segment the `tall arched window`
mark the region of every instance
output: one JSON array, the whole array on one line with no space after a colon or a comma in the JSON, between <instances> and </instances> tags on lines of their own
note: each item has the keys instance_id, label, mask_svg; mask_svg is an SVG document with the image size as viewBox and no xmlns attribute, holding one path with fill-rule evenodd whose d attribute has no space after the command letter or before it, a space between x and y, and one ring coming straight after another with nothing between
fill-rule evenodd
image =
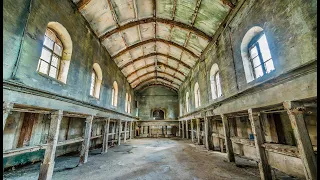
<instances>
[{"instance_id":1,"label":"tall arched window","mask_svg":"<svg viewBox=\"0 0 320 180\"><path fill-rule=\"evenodd\" d=\"M100 94L101 85L102 81L102 72L100 67L96 62L93 66L93 68L91 76L90 94L90 95L95 97L98 98L99 98Z\"/></svg>"},{"instance_id":2,"label":"tall arched window","mask_svg":"<svg viewBox=\"0 0 320 180\"><path fill-rule=\"evenodd\" d=\"M126 93L125 104L125 112L128 112L128 102L129 100L128 93Z\"/></svg>"},{"instance_id":3,"label":"tall arched window","mask_svg":"<svg viewBox=\"0 0 320 180\"><path fill-rule=\"evenodd\" d=\"M118 86L116 81L114 81L112 91L112 106L116 107L117 106L118 92Z\"/></svg>"},{"instance_id":4,"label":"tall arched window","mask_svg":"<svg viewBox=\"0 0 320 180\"><path fill-rule=\"evenodd\" d=\"M72 49L72 43L71 38L69 34L65 28L60 23L54 22L49 22L45 33L43 46L40 58L38 63L37 70L39 73L47 75L60 81L66 84L68 72L71 59Z\"/></svg>"},{"instance_id":5,"label":"tall arched window","mask_svg":"<svg viewBox=\"0 0 320 180\"><path fill-rule=\"evenodd\" d=\"M220 78L219 69L217 64L216 63L212 65L210 72L210 81L211 87L212 99L215 99L221 96L222 96L222 92Z\"/></svg>"},{"instance_id":6,"label":"tall arched window","mask_svg":"<svg viewBox=\"0 0 320 180\"><path fill-rule=\"evenodd\" d=\"M197 108L201 106L200 95L200 90L198 82L197 82L194 87L195 101L195 107Z\"/></svg>"},{"instance_id":7,"label":"tall arched window","mask_svg":"<svg viewBox=\"0 0 320 180\"><path fill-rule=\"evenodd\" d=\"M260 77L264 76L264 75L269 73L275 69L266 36L262 28L257 26L256 26L252 28L245 34L245 35L242 41L241 46L241 53L243 61L244 68L246 76L247 82L249 82Z\"/></svg>"},{"instance_id":8,"label":"tall arched window","mask_svg":"<svg viewBox=\"0 0 320 180\"><path fill-rule=\"evenodd\" d=\"M189 110L189 92L187 92L186 95L186 112L189 112L190 108Z\"/></svg>"},{"instance_id":9,"label":"tall arched window","mask_svg":"<svg viewBox=\"0 0 320 180\"><path fill-rule=\"evenodd\" d=\"M129 93L128 106L128 113L131 113L131 95Z\"/></svg>"}]
</instances>

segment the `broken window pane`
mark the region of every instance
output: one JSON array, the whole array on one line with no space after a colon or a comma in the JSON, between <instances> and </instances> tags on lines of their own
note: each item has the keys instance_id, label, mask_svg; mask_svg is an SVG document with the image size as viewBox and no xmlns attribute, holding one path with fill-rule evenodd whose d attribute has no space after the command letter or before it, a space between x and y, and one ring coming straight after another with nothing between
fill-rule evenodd
<instances>
[{"instance_id":1,"label":"broken window pane","mask_svg":"<svg viewBox=\"0 0 320 180\"><path fill-rule=\"evenodd\" d=\"M258 78L260 77L263 76L263 72L261 64L260 66L254 68L255 74L257 79Z\"/></svg>"},{"instance_id":2,"label":"broken window pane","mask_svg":"<svg viewBox=\"0 0 320 180\"><path fill-rule=\"evenodd\" d=\"M266 73L269 73L275 69L273 63L272 59L268 60L270 61L265 62Z\"/></svg>"}]
</instances>

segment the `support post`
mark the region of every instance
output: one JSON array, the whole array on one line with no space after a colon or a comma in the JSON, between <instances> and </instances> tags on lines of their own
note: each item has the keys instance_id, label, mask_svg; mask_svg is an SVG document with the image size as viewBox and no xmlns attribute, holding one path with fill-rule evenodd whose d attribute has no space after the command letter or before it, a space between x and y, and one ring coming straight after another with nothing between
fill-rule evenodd
<instances>
[{"instance_id":1,"label":"support post","mask_svg":"<svg viewBox=\"0 0 320 180\"><path fill-rule=\"evenodd\" d=\"M189 135L188 124L188 120L186 120L186 138L189 139Z\"/></svg>"},{"instance_id":2,"label":"support post","mask_svg":"<svg viewBox=\"0 0 320 180\"><path fill-rule=\"evenodd\" d=\"M190 120L191 126L191 139L193 143L194 141L194 132L193 123L193 119Z\"/></svg>"},{"instance_id":3,"label":"support post","mask_svg":"<svg viewBox=\"0 0 320 180\"><path fill-rule=\"evenodd\" d=\"M200 119L196 119L196 124L197 128L196 126L197 130L197 142L199 146L200 144Z\"/></svg>"},{"instance_id":4,"label":"support post","mask_svg":"<svg viewBox=\"0 0 320 180\"><path fill-rule=\"evenodd\" d=\"M180 138L182 133L181 132L181 121L179 121L179 128L178 135Z\"/></svg>"},{"instance_id":5,"label":"support post","mask_svg":"<svg viewBox=\"0 0 320 180\"><path fill-rule=\"evenodd\" d=\"M58 110L58 111L51 113L51 117L50 126L49 132L47 140L47 146L45 152L44 159L40 167L40 171L38 179L41 180L51 180L52 178L54 168L55 160L54 162L55 155L58 139L61 121L63 116L63 112L62 110Z\"/></svg>"},{"instance_id":6,"label":"support post","mask_svg":"<svg viewBox=\"0 0 320 180\"><path fill-rule=\"evenodd\" d=\"M184 121L182 119L181 123L182 129L182 138L185 138L185 132L184 125Z\"/></svg>"},{"instance_id":7,"label":"support post","mask_svg":"<svg viewBox=\"0 0 320 180\"><path fill-rule=\"evenodd\" d=\"M130 141L132 139L133 133L133 121L131 121L130 124Z\"/></svg>"},{"instance_id":8,"label":"support post","mask_svg":"<svg viewBox=\"0 0 320 180\"><path fill-rule=\"evenodd\" d=\"M102 152L105 153L107 152L108 147L109 131L110 122L110 118L107 118L106 122L105 123L104 130L103 141Z\"/></svg>"},{"instance_id":9,"label":"support post","mask_svg":"<svg viewBox=\"0 0 320 180\"><path fill-rule=\"evenodd\" d=\"M259 160L259 167L260 175L262 180L271 180L272 178L271 169L268 163L268 162L265 150L262 146L262 145L265 141L265 138L263 130L261 124L260 118L260 114L259 112L255 112L251 109L248 109L249 117L249 118L254 136L254 139L256 148L257 156Z\"/></svg>"},{"instance_id":10,"label":"support post","mask_svg":"<svg viewBox=\"0 0 320 180\"><path fill-rule=\"evenodd\" d=\"M205 145L206 149L210 150L209 149L208 138L208 120L206 115L204 118L204 123L205 129L204 132L205 130L204 136L205 134Z\"/></svg>"},{"instance_id":11,"label":"support post","mask_svg":"<svg viewBox=\"0 0 320 180\"><path fill-rule=\"evenodd\" d=\"M224 130L225 142L226 146L227 158L229 162L235 162L234 152L233 151L232 142L230 138L230 129L227 117L226 115L222 114L221 116Z\"/></svg>"},{"instance_id":12,"label":"support post","mask_svg":"<svg viewBox=\"0 0 320 180\"><path fill-rule=\"evenodd\" d=\"M88 155L89 151L91 137L91 133L93 117L92 115L86 118L86 124L85 131L84 140L82 144L82 148L80 154L80 159L79 163L80 165L86 163L88 159Z\"/></svg>"},{"instance_id":13,"label":"support post","mask_svg":"<svg viewBox=\"0 0 320 180\"><path fill-rule=\"evenodd\" d=\"M10 102L3 102L3 130L4 130L6 123L7 117L8 117L10 113L13 108L14 103Z\"/></svg>"},{"instance_id":14,"label":"support post","mask_svg":"<svg viewBox=\"0 0 320 180\"><path fill-rule=\"evenodd\" d=\"M121 143L121 139L122 127L122 123L120 119L119 122L118 129L119 127L118 134L119 132L118 137L118 145L122 144Z\"/></svg>"},{"instance_id":15,"label":"support post","mask_svg":"<svg viewBox=\"0 0 320 180\"><path fill-rule=\"evenodd\" d=\"M127 121L125 121L124 134L124 143L126 143L127 133Z\"/></svg>"},{"instance_id":16,"label":"support post","mask_svg":"<svg viewBox=\"0 0 320 180\"><path fill-rule=\"evenodd\" d=\"M314 151L313 148L307 128L305 123L304 116L304 109L303 105L297 102L287 101L286 100L283 104L285 109L286 109L289 117L294 134L297 143L297 147L300 154L300 157L302 161L304 169L304 172L307 180L316 180L317 178L317 164Z\"/></svg>"}]
</instances>

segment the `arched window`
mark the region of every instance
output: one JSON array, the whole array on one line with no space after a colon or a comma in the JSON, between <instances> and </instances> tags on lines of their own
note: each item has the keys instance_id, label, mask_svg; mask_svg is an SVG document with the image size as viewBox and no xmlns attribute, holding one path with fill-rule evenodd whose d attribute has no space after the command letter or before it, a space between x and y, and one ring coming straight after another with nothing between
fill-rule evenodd
<instances>
[{"instance_id":1,"label":"arched window","mask_svg":"<svg viewBox=\"0 0 320 180\"><path fill-rule=\"evenodd\" d=\"M128 98L129 100L128 93L126 93L125 104L125 112L128 112L128 100L129 102Z\"/></svg>"},{"instance_id":2,"label":"arched window","mask_svg":"<svg viewBox=\"0 0 320 180\"><path fill-rule=\"evenodd\" d=\"M189 112L189 92L187 92L186 95L186 112Z\"/></svg>"},{"instance_id":3,"label":"arched window","mask_svg":"<svg viewBox=\"0 0 320 180\"><path fill-rule=\"evenodd\" d=\"M198 82L197 82L194 87L195 101L195 107L197 108L201 106L200 95L200 90Z\"/></svg>"},{"instance_id":4,"label":"arched window","mask_svg":"<svg viewBox=\"0 0 320 180\"><path fill-rule=\"evenodd\" d=\"M128 113L131 113L131 95L129 93L128 106Z\"/></svg>"},{"instance_id":5,"label":"arched window","mask_svg":"<svg viewBox=\"0 0 320 180\"><path fill-rule=\"evenodd\" d=\"M252 28L245 34L245 35L242 41L241 46L241 53L243 61L244 68L246 76L247 82L251 82L253 80L263 76L269 73L275 69L267 40L266 36L262 28L260 27L256 26Z\"/></svg>"},{"instance_id":6,"label":"arched window","mask_svg":"<svg viewBox=\"0 0 320 180\"><path fill-rule=\"evenodd\" d=\"M221 96L222 96L222 92L220 78L219 69L217 64L216 63L212 65L210 72L210 81L211 87L212 99L215 99Z\"/></svg>"},{"instance_id":7,"label":"arched window","mask_svg":"<svg viewBox=\"0 0 320 180\"><path fill-rule=\"evenodd\" d=\"M116 107L117 105L118 91L118 86L116 81L114 81L112 91L112 106Z\"/></svg>"},{"instance_id":8,"label":"arched window","mask_svg":"<svg viewBox=\"0 0 320 180\"><path fill-rule=\"evenodd\" d=\"M98 98L99 98L100 94L101 85L102 81L102 72L100 67L96 62L93 66L93 68L91 76L90 94L90 95L95 97Z\"/></svg>"},{"instance_id":9,"label":"arched window","mask_svg":"<svg viewBox=\"0 0 320 180\"><path fill-rule=\"evenodd\" d=\"M43 46L40 58L38 64L37 70L39 73L47 75L60 81L66 83L71 58L72 50L72 43L71 38L69 34L65 28L60 24L56 22L49 22L45 33Z\"/></svg>"}]
</instances>

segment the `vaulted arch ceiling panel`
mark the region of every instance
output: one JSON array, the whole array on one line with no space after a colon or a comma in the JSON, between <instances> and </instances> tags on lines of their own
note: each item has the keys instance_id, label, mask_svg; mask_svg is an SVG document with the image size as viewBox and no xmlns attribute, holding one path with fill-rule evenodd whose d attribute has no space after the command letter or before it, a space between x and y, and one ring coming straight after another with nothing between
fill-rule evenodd
<instances>
[{"instance_id":1,"label":"vaulted arch ceiling panel","mask_svg":"<svg viewBox=\"0 0 320 180\"><path fill-rule=\"evenodd\" d=\"M146 78L154 78L153 84L163 84L177 89L182 82L196 63L204 50L212 39L212 37L230 10L230 7L224 4L225 2L221 0L79 0L73 0L84 17L88 22L92 28L95 34L99 37L102 44L107 50L112 58L131 84L133 88ZM233 6L230 1L228 5Z\"/></svg>"}]
</instances>

